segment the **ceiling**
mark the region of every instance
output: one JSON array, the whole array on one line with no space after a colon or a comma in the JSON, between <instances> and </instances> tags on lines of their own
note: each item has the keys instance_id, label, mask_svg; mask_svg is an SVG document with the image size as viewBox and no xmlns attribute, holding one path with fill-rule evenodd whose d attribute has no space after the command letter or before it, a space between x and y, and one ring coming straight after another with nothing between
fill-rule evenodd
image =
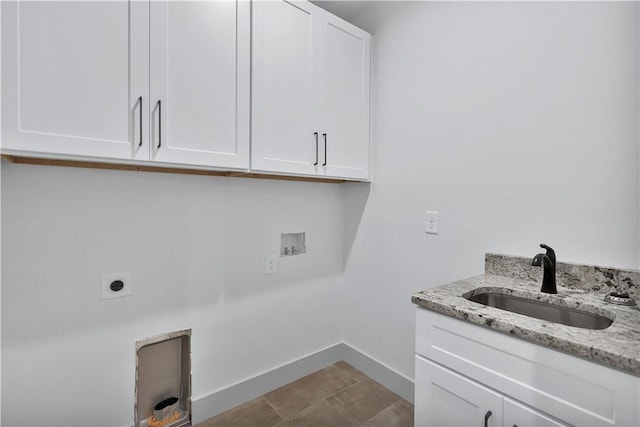
<instances>
[{"instance_id":1,"label":"ceiling","mask_svg":"<svg viewBox=\"0 0 640 427\"><path fill-rule=\"evenodd\" d=\"M372 3L372 0L310 0L311 2L333 14L347 21L350 21L357 16Z\"/></svg>"}]
</instances>

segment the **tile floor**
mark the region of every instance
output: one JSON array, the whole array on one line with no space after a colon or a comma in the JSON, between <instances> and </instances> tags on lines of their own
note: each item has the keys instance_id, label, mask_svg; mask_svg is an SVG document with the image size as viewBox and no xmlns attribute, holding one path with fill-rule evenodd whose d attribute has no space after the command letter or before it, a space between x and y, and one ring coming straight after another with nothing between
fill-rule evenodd
<instances>
[{"instance_id":1,"label":"tile floor","mask_svg":"<svg viewBox=\"0 0 640 427\"><path fill-rule=\"evenodd\" d=\"M197 427L384 427L413 427L413 405L369 378L345 362L339 362L335 364L311 374L194 426Z\"/></svg>"}]
</instances>

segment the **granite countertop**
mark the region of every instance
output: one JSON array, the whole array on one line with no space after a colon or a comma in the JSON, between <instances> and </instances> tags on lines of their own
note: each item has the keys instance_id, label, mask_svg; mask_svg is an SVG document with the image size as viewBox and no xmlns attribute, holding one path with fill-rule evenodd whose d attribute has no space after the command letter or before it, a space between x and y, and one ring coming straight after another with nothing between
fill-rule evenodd
<instances>
[{"instance_id":1,"label":"granite countertop","mask_svg":"<svg viewBox=\"0 0 640 427\"><path fill-rule=\"evenodd\" d=\"M572 286L563 286L558 282L558 295L547 294L539 292L541 280L533 280L528 277L523 278L522 270L509 272L495 267L496 257L506 257L511 264L513 257L491 254L487 254L486 273L466 279L418 292L412 296L412 302L421 307L446 315L500 331L525 340L593 361L640 376L640 306L621 306L608 303L602 299L611 289L615 290L616 286L588 286L586 290ZM478 290L474 293L489 292L505 293L564 306L602 315L615 320L608 328L600 330L584 329L537 319L484 305L467 300L462 295L471 295L472 290ZM531 260L517 259L518 263L528 268ZM633 290L637 286L634 279ZM500 259L498 264L504 265ZM599 267L591 267L600 271ZM634 278L635 271L631 271Z\"/></svg>"}]
</instances>

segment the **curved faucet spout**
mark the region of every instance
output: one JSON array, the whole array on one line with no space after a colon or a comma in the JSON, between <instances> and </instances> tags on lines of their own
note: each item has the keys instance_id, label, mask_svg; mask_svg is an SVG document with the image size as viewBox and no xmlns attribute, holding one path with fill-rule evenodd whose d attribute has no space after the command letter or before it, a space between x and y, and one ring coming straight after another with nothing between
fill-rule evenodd
<instances>
[{"instance_id":1,"label":"curved faucet spout","mask_svg":"<svg viewBox=\"0 0 640 427\"><path fill-rule=\"evenodd\" d=\"M540 244L541 247L547 250L547 254L541 254L543 253L536 254L532 260L532 266L543 266L543 280L541 290L541 292L553 294L557 294L555 274L555 269L556 259L554 250L545 244Z\"/></svg>"},{"instance_id":2,"label":"curved faucet spout","mask_svg":"<svg viewBox=\"0 0 640 427\"><path fill-rule=\"evenodd\" d=\"M543 257L547 257L548 258L545 254L541 253L537 254L536 254L532 260L532 266L537 266L539 267L543 265Z\"/></svg>"},{"instance_id":3,"label":"curved faucet spout","mask_svg":"<svg viewBox=\"0 0 640 427\"><path fill-rule=\"evenodd\" d=\"M542 248L546 250L546 254L550 259L553 265L555 271L556 260L556 257L555 252L552 248L545 244L541 243L540 246Z\"/></svg>"}]
</instances>

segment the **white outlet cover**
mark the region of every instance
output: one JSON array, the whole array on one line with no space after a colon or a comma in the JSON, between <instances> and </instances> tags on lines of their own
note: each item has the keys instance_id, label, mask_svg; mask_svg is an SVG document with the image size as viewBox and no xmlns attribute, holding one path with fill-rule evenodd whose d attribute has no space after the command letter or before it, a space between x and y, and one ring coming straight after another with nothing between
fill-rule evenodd
<instances>
[{"instance_id":1,"label":"white outlet cover","mask_svg":"<svg viewBox=\"0 0 640 427\"><path fill-rule=\"evenodd\" d=\"M129 271L125 273L119 273L107 274L102 276L101 287L101 291L102 299L111 299L124 297L132 295L132 275ZM122 281L123 285L122 289L118 291L114 291L111 289L111 285L114 281L118 281L118 280Z\"/></svg>"},{"instance_id":2,"label":"white outlet cover","mask_svg":"<svg viewBox=\"0 0 640 427\"><path fill-rule=\"evenodd\" d=\"M272 255L266 255L265 260L265 274L273 274L277 273L277 264L278 256L274 254L270 254Z\"/></svg>"},{"instance_id":3,"label":"white outlet cover","mask_svg":"<svg viewBox=\"0 0 640 427\"><path fill-rule=\"evenodd\" d=\"M439 211L426 211L426 218L425 233L430 234L439 234Z\"/></svg>"}]
</instances>

